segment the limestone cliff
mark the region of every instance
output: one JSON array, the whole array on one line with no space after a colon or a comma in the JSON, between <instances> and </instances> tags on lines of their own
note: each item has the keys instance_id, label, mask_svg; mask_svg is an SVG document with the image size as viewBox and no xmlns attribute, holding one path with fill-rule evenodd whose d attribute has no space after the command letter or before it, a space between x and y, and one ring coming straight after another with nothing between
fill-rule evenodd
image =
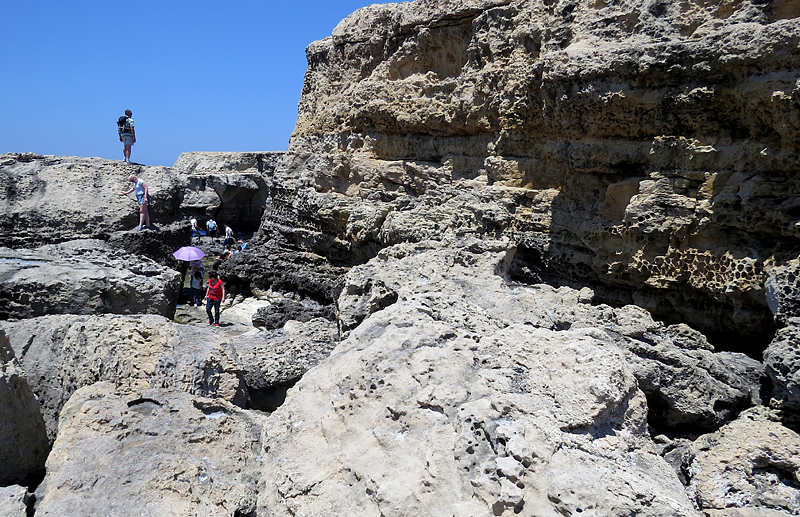
<instances>
[{"instance_id":1,"label":"limestone cliff","mask_svg":"<svg viewBox=\"0 0 800 517\"><path fill-rule=\"evenodd\" d=\"M276 170L261 230L262 238L277 237L345 264L362 263L386 245L453 234L511 238L518 246L512 277L592 286L600 299L616 304L634 303L669 321L686 321L699 327L717 341L757 356L774 329L764 293L765 274L800 253L800 178L797 174L800 130L800 39L799 6L790 0L705 2L557 0L419 0L410 3L369 6L344 19L329 37L307 47L309 65L289 154Z\"/></svg>"}]
</instances>

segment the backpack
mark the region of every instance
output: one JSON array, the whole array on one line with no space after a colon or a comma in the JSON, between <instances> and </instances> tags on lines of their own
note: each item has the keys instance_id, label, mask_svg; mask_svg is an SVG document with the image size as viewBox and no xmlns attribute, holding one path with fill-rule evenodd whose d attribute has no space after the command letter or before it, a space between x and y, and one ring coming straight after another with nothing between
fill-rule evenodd
<instances>
[{"instance_id":1,"label":"backpack","mask_svg":"<svg viewBox=\"0 0 800 517\"><path fill-rule=\"evenodd\" d=\"M118 128L118 132L120 135L124 133L131 133L130 129L130 125L128 122L128 117L124 115L119 118L117 122Z\"/></svg>"}]
</instances>

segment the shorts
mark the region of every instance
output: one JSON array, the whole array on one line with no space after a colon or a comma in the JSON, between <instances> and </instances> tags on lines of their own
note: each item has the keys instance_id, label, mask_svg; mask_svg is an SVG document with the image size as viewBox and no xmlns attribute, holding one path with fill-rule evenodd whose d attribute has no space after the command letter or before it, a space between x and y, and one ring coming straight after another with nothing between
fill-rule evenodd
<instances>
[{"instance_id":1,"label":"shorts","mask_svg":"<svg viewBox=\"0 0 800 517\"><path fill-rule=\"evenodd\" d=\"M126 146L135 144L134 143L132 134L128 133L123 133L119 136L121 136L123 142Z\"/></svg>"},{"instance_id":2,"label":"shorts","mask_svg":"<svg viewBox=\"0 0 800 517\"><path fill-rule=\"evenodd\" d=\"M143 192L137 192L136 195L137 203L140 205L147 204L147 202L145 200L145 196Z\"/></svg>"}]
</instances>

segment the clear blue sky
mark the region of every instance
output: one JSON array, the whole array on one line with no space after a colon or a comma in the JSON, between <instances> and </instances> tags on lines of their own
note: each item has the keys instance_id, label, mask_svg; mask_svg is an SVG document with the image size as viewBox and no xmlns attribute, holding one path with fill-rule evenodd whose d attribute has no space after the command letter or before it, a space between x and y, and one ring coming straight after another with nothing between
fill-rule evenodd
<instances>
[{"instance_id":1,"label":"clear blue sky","mask_svg":"<svg viewBox=\"0 0 800 517\"><path fill-rule=\"evenodd\" d=\"M124 1L6 0L0 6L0 153L15 152L122 159L122 146L116 133L116 119L131 108L138 138L131 157L136 163L171 166L183 151L285 151L294 126L306 67L305 46L330 34L338 22L357 9L375 2L367 0L252 0L208 1L138 0Z\"/></svg>"}]
</instances>

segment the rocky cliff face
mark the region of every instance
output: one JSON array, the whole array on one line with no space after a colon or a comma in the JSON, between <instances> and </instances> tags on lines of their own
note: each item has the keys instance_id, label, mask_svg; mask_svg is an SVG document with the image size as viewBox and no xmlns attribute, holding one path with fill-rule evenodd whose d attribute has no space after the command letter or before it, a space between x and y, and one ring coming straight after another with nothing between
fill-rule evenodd
<instances>
[{"instance_id":1,"label":"rocky cliff face","mask_svg":"<svg viewBox=\"0 0 800 517\"><path fill-rule=\"evenodd\" d=\"M710 2L541 0L418 0L363 8L342 22L328 39L312 44L298 122L288 153L187 153L171 169L130 166L98 159L12 154L0 157L0 353L0 487L0 506L1 516L98 514L119 516L204 515L264 517L276 515L669 516L734 517L800 514L800 259L797 160L800 25L794 0ZM203 309L183 306L173 315L176 274L162 257L184 241L189 214L261 223L259 233L245 250L219 267L230 289L220 328L207 325ZM136 206L115 194L128 175L137 172L153 184L158 231L131 231Z\"/></svg>"},{"instance_id":2,"label":"rocky cliff face","mask_svg":"<svg viewBox=\"0 0 800 517\"><path fill-rule=\"evenodd\" d=\"M789 1L684 2L642 1L617 2L474 0L452 1L418 0L412 3L377 5L361 9L339 24L330 36L307 49L309 65L289 157L276 172L262 232L350 264L362 262L386 245L452 234L510 238L519 247L512 274L515 278L594 286L599 298L615 304L634 303L669 321L686 321L703 329L715 341L757 356L774 330L763 287L767 272L798 255L800 217L797 144L800 131L797 82L800 32L798 5Z\"/></svg>"},{"instance_id":3,"label":"rocky cliff face","mask_svg":"<svg viewBox=\"0 0 800 517\"><path fill-rule=\"evenodd\" d=\"M172 168L146 166L96 158L43 156L30 153L13 153L0 156L0 247L18 248L85 238L107 240L138 225L138 211L133 195L120 196L118 192L130 188L128 178L132 175L143 178L149 185L151 196L150 213L153 224L159 229L177 222L188 224L189 216L198 216L203 223L207 217L213 217L221 224L229 224L238 231L255 230L259 225L268 191L264 188L265 182L283 153L184 153Z\"/></svg>"}]
</instances>

